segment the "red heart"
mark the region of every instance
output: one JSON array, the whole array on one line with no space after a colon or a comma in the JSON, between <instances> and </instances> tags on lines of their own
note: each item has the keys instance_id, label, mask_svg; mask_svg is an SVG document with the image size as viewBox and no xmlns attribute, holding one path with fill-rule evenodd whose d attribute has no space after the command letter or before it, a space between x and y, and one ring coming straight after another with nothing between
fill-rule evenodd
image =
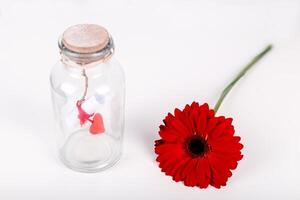
<instances>
[{"instance_id":1,"label":"red heart","mask_svg":"<svg viewBox=\"0 0 300 200\"><path fill-rule=\"evenodd\" d=\"M105 130L104 126L103 119L100 113L96 113L94 116L92 123L92 126L91 124L89 131L90 129L90 133L95 134L103 133Z\"/></svg>"}]
</instances>

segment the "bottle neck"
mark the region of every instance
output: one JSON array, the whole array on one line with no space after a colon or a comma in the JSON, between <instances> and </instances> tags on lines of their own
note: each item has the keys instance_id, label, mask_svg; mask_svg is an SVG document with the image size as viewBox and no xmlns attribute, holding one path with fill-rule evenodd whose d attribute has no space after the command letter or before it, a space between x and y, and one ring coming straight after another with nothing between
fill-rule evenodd
<instances>
[{"instance_id":1,"label":"bottle neck","mask_svg":"<svg viewBox=\"0 0 300 200\"><path fill-rule=\"evenodd\" d=\"M90 78L88 79L93 79L103 75L104 74L109 70L111 69L110 66L112 66L114 62L115 62L113 58L103 62L95 62L88 64L80 64L73 62L69 60L61 60L62 63L64 68L72 77L82 78L84 73L86 75Z\"/></svg>"},{"instance_id":2,"label":"bottle neck","mask_svg":"<svg viewBox=\"0 0 300 200\"><path fill-rule=\"evenodd\" d=\"M107 61L111 58L114 52L114 44L112 38L113 37L109 37L109 41L107 45L104 48L99 51L91 53L81 53L75 52L67 48L66 47L63 43L61 37L58 43L60 50L61 57L61 61L68 66L83 68L89 68L93 66L98 65Z\"/></svg>"}]
</instances>

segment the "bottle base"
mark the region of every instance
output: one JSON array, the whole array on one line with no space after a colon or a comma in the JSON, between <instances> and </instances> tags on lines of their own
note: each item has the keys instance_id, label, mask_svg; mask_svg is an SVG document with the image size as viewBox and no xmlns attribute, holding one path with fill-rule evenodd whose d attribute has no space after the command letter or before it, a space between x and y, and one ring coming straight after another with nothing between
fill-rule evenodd
<instances>
[{"instance_id":1,"label":"bottle base","mask_svg":"<svg viewBox=\"0 0 300 200\"><path fill-rule=\"evenodd\" d=\"M121 156L121 152L120 145L119 141L115 139L106 133L93 135L88 132L83 130L79 130L71 135L64 145L60 150L60 158L63 163L69 168L76 171L90 173L99 172L111 167L119 161Z\"/></svg>"},{"instance_id":2,"label":"bottle base","mask_svg":"<svg viewBox=\"0 0 300 200\"><path fill-rule=\"evenodd\" d=\"M95 173L100 172L112 167L117 163L118 163L121 157L121 153L119 156L115 158L115 160L111 162L104 165L99 165L96 167L82 167L73 165L67 161L61 156L60 155L60 159L64 165L70 169L78 172L89 173Z\"/></svg>"}]
</instances>

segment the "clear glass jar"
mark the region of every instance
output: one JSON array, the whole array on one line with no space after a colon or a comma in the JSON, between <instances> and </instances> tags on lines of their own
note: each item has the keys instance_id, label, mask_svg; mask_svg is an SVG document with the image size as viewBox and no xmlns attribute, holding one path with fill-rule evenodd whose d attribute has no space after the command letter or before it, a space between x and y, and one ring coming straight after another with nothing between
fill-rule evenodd
<instances>
[{"instance_id":1,"label":"clear glass jar","mask_svg":"<svg viewBox=\"0 0 300 200\"><path fill-rule=\"evenodd\" d=\"M59 46L62 59L53 67L50 78L53 104L57 123L59 130L58 142L60 158L66 166L75 170L85 172L95 172L100 171L111 166L117 162L121 156L124 125L124 104L125 80L123 71L119 63L112 57L114 50L113 40L106 30L101 26L89 24L71 26L63 34L59 41Z\"/></svg>"}]
</instances>

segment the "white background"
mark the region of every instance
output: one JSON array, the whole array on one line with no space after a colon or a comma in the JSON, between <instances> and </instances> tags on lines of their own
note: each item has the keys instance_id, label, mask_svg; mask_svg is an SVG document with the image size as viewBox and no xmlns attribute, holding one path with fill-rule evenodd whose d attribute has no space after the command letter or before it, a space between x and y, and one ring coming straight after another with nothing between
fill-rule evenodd
<instances>
[{"instance_id":1,"label":"white background","mask_svg":"<svg viewBox=\"0 0 300 200\"><path fill-rule=\"evenodd\" d=\"M29 1L0 1L0 196L0 200L21 199L40 200L57 199L86 200L113 199L252 199L300 199L300 164L300 92L300 1L260 0L159 0L143 1L133 0L117 1L67 0ZM49 73L51 68L59 58L57 39L67 26L79 23L96 23L105 26L114 37L117 49L116 56L123 65L126 73L127 83L126 126L123 157L117 165L101 173L87 174L72 171L61 164L56 155L55 142L55 131L49 89ZM181 183L176 183L159 171L153 150L154 139L158 139L158 127L165 115L176 107L182 108L193 101L206 102L213 106L223 88L249 59L265 47L269 43L274 43L274 50L243 78L226 99L218 114L233 117L237 135L242 137L244 159L240 163L230 179L227 186L219 190L211 187L204 190L186 187Z\"/></svg>"}]
</instances>

